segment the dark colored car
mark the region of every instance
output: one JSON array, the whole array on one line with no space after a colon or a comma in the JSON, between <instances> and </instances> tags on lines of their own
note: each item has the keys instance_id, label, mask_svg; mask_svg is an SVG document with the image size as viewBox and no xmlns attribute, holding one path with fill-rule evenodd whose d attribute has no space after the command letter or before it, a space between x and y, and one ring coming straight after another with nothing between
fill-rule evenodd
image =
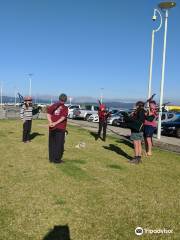
<instances>
[{"instance_id":1,"label":"dark colored car","mask_svg":"<svg viewBox=\"0 0 180 240\"><path fill-rule=\"evenodd\" d=\"M180 138L180 113L176 113L176 117L178 117L173 121L162 122L162 132L163 134L174 135L178 138Z\"/></svg>"}]
</instances>

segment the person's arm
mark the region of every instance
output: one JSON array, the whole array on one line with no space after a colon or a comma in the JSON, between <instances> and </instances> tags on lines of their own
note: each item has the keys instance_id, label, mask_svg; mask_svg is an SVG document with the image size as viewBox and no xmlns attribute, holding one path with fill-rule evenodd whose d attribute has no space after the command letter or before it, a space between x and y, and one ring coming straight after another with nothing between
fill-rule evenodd
<instances>
[{"instance_id":1,"label":"person's arm","mask_svg":"<svg viewBox=\"0 0 180 240\"><path fill-rule=\"evenodd\" d=\"M51 117L51 114L47 113L47 119L49 123L49 126L52 122Z\"/></svg>"},{"instance_id":2,"label":"person's arm","mask_svg":"<svg viewBox=\"0 0 180 240\"><path fill-rule=\"evenodd\" d=\"M51 120L50 127L53 127L62 122L66 120L68 115L68 110L66 107L63 111L62 116L60 118L60 120L59 118L56 122L52 122Z\"/></svg>"},{"instance_id":3,"label":"person's arm","mask_svg":"<svg viewBox=\"0 0 180 240\"><path fill-rule=\"evenodd\" d=\"M59 107L60 103L59 101L58 103L56 103L48 107L47 112L47 119L49 123L49 127L50 126L52 125L52 121L51 117L54 111Z\"/></svg>"},{"instance_id":4,"label":"person's arm","mask_svg":"<svg viewBox=\"0 0 180 240\"><path fill-rule=\"evenodd\" d=\"M25 121L24 120L24 106L21 108L20 115L21 120Z\"/></svg>"},{"instance_id":5,"label":"person's arm","mask_svg":"<svg viewBox=\"0 0 180 240\"><path fill-rule=\"evenodd\" d=\"M51 128L52 127L53 127L62 122L67 118L63 116L60 118L60 119L55 122L49 122Z\"/></svg>"}]
</instances>

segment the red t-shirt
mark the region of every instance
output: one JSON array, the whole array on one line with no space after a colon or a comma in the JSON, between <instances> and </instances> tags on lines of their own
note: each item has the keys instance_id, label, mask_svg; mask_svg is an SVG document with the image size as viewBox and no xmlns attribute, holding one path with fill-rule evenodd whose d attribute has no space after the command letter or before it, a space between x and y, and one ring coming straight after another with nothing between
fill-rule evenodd
<instances>
[{"instance_id":1,"label":"red t-shirt","mask_svg":"<svg viewBox=\"0 0 180 240\"><path fill-rule=\"evenodd\" d=\"M61 117L65 117L65 120L62 122L53 127L50 127L49 130L52 130L57 129L65 131L66 129L67 121L68 111L68 107L67 107L61 102L57 102L59 103L56 103L48 107L47 113L51 115L51 119L53 123L54 122L58 121Z\"/></svg>"},{"instance_id":2,"label":"red t-shirt","mask_svg":"<svg viewBox=\"0 0 180 240\"><path fill-rule=\"evenodd\" d=\"M107 121L107 119L110 115L110 113L108 113L105 111L98 110L100 111L98 111L99 121L102 122Z\"/></svg>"}]
</instances>

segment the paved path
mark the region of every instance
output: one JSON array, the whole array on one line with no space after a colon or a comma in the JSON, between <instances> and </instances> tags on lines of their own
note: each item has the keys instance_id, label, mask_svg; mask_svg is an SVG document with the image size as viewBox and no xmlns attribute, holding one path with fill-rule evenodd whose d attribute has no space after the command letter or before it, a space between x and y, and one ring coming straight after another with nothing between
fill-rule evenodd
<instances>
[{"instance_id":1,"label":"paved path","mask_svg":"<svg viewBox=\"0 0 180 240\"><path fill-rule=\"evenodd\" d=\"M180 139L173 137L162 136L160 141L156 137L156 135L153 139L154 143L154 145L158 147L163 149L180 153ZM81 120L74 120L68 119L69 124L81 127L89 130L95 132L97 132L98 127L98 123L94 123ZM111 135L115 135L121 137L119 138L128 137L130 134L130 130L125 128L116 127L109 125L108 124L107 133L107 134Z\"/></svg>"}]
</instances>

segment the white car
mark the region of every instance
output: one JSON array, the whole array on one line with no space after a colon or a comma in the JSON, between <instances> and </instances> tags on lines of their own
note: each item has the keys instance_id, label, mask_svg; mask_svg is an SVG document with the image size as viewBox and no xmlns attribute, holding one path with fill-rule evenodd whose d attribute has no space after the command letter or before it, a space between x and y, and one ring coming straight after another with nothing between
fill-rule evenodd
<instances>
[{"instance_id":1,"label":"white car","mask_svg":"<svg viewBox=\"0 0 180 240\"><path fill-rule=\"evenodd\" d=\"M75 109L80 109L80 105L69 105L68 108L68 118L72 119L73 118L73 114Z\"/></svg>"},{"instance_id":2,"label":"white car","mask_svg":"<svg viewBox=\"0 0 180 240\"><path fill-rule=\"evenodd\" d=\"M91 122L97 122L98 123L99 122L99 118L98 114L93 114L89 116L88 121Z\"/></svg>"},{"instance_id":3,"label":"white car","mask_svg":"<svg viewBox=\"0 0 180 240\"><path fill-rule=\"evenodd\" d=\"M78 119L88 120L91 115L93 114L97 114L98 112L98 106L94 105L86 105L82 108L78 109L74 109L73 114L73 118Z\"/></svg>"}]
</instances>

